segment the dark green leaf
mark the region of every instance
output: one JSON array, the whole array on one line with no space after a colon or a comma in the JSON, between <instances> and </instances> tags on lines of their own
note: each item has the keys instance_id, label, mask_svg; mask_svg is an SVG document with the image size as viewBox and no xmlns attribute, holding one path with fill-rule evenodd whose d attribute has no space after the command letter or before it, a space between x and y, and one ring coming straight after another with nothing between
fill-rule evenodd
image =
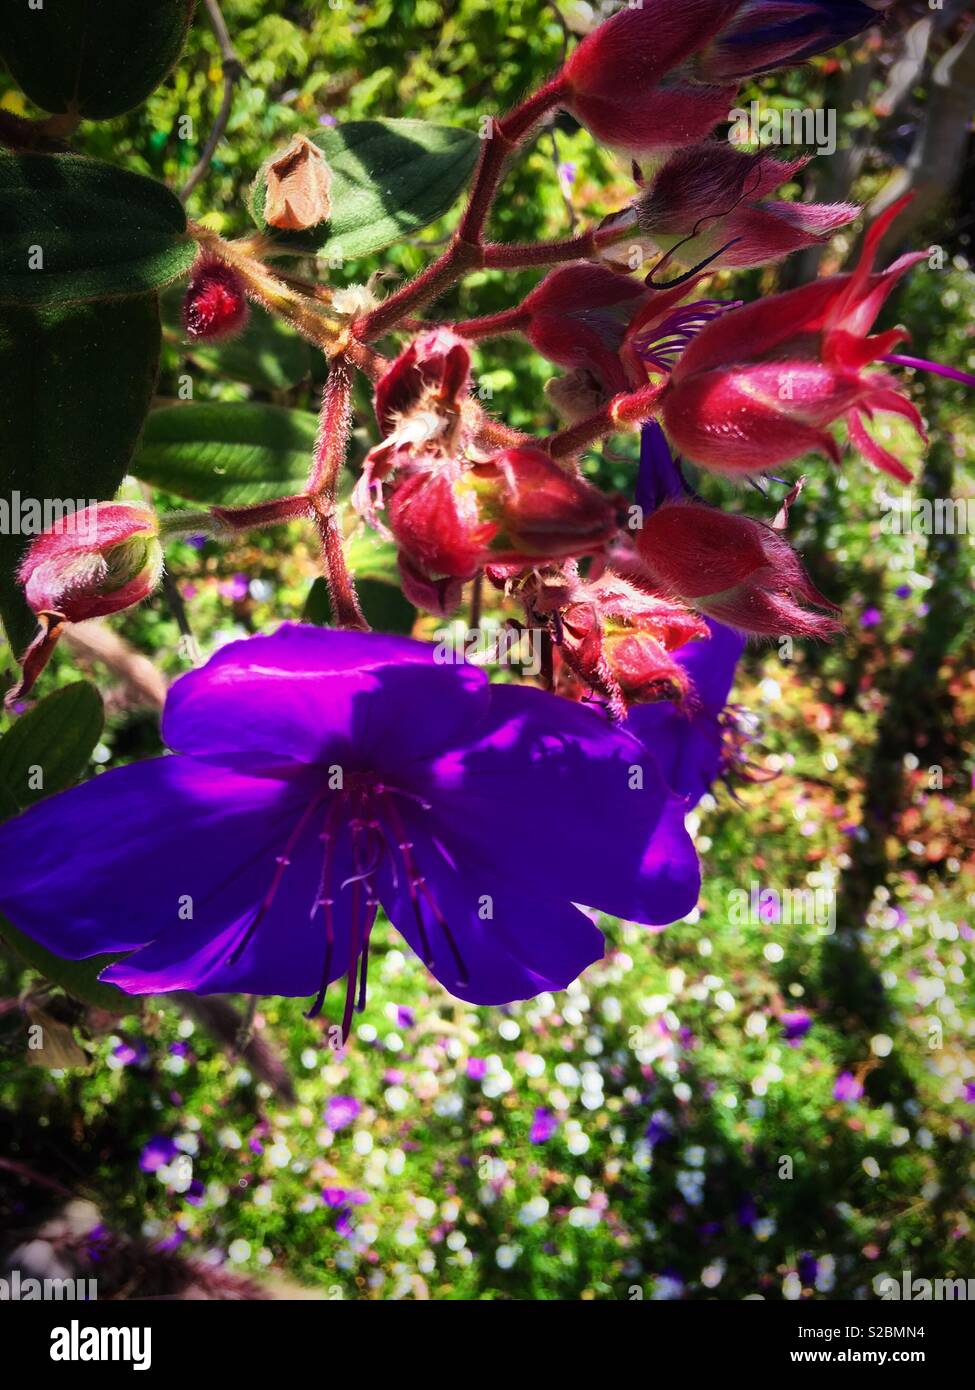
<instances>
[{"instance_id":1,"label":"dark green leaf","mask_svg":"<svg viewBox=\"0 0 975 1390\"><path fill-rule=\"evenodd\" d=\"M23 91L42 109L56 114L71 111L91 119L110 119L139 105L165 77L179 56L193 11L194 0L48 0L41 9L22 0L7 0L0 21L0 53Z\"/></svg>"},{"instance_id":2,"label":"dark green leaf","mask_svg":"<svg viewBox=\"0 0 975 1390\"><path fill-rule=\"evenodd\" d=\"M131 469L140 478L170 493L209 505L240 506L266 501L302 490L309 470L317 431L317 416L308 412L255 403L198 403L167 407L152 413L147 420L142 446Z\"/></svg>"},{"instance_id":3,"label":"dark green leaf","mask_svg":"<svg viewBox=\"0 0 975 1390\"><path fill-rule=\"evenodd\" d=\"M0 784L19 807L24 808L48 795L73 785L84 770L102 734L104 717L102 701L95 686L82 680L54 692L17 720L0 740Z\"/></svg>"},{"instance_id":4,"label":"dark green leaf","mask_svg":"<svg viewBox=\"0 0 975 1390\"><path fill-rule=\"evenodd\" d=\"M412 631L418 613L395 585L380 579L364 579L357 582L357 589L364 614L371 627L378 632L408 634ZM333 620L327 585L322 577L313 582L307 597L302 615L302 621L321 626L329 626Z\"/></svg>"},{"instance_id":5,"label":"dark green leaf","mask_svg":"<svg viewBox=\"0 0 975 1390\"><path fill-rule=\"evenodd\" d=\"M21 957L28 964L49 980L84 1002L119 1013L138 1011L138 1003L114 986L99 982L97 975L118 957L114 955L95 956L76 961L59 958L13 926L6 918L0 917L0 935Z\"/></svg>"},{"instance_id":6,"label":"dark green leaf","mask_svg":"<svg viewBox=\"0 0 975 1390\"><path fill-rule=\"evenodd\" d=\"M436 221L451 207L471 177L480 141L472 131L410 119L350 122L310 134L309 139L322 150L332 174L330 220L307 232L279 234L281 245L313 251L322 256L346 259L369 255ZM267 183L263 169L255 180L251 200L252 216L261 230L269 230L263 219Z\"/></svg>"},{"instance_id":7,"label":"dark green leaf","mask_svg":"<svg viewBox=\"0 0 975 1390\"><path fill-rule=\"evenodd\" d=\"M144 294L171 282L187 272L196 255L196 245L187 235L185 215L177 198L160 183L102 162L73 155L5 155L0 155L0 303L47 305Z\"/></svg>"},{"instance_id":8,"label":"dark green leaf","mask_svg":"<svg viewBox=\"0 0 975 1390\"><path fill-rule=\"evenodd\" d=\"M36 624L13 577L18 563L31 538L32 519L19 503L29 500L49 506L48 522L59 519L54 503L72 504L112 499L128 469L152 394L158 362L160 331L156 296L52 309L0 309L0 522L4 506L10 513L0 530L0 613L10 641L18 655L30 640Z\"/></svg>"},{"instance_id":9,"label":"dark green leaf","mask_svg":"<svg viewBox=\"0 0 975 1390\"><path fill-rule=\"evenodd\" d=\"M332 620L331 607L327 583L324 578L320 577L314 580L307 595L301 618L302 622L320 626L329 626Z\"/></svg>"},{"instance_id":10,"label":"dark green leaf","mask_svg":"<svg viewBox=\"0 0 975 1390\"><path fill-rule=\"evenodd\" d=\"M356 585L364 615L372 628L378 632L407 634L411 632L417 617L417 611L404 596L398 587L377 579L359 579Z\"/></svg>"}]
</instances>

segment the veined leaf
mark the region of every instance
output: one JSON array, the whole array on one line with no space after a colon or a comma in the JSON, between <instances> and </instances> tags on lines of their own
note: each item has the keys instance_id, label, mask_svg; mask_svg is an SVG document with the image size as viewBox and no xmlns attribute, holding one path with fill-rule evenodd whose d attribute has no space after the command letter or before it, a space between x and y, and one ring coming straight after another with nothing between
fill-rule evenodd
<instances>
[{"instance_id":1,"label":"veined leaf","mask_svg":"<svg viewBox=\"0 0 975 1390\"><path fill-rule=\"evenodd\" d=\"M139 295L166 285L186 272L196 257L196 244L188 237L182 204L161 183L96 160L70 155L4 155L0 155L0 304L46 305Z\"/></svg>"},{"instance_id":2,"label":"veined leaf","mask_svg":"<svg viewBox=\"0 0 975 1390\"><path fill-rule=\"evenodd\" d=\"M103 732L104 712L101 698L93 683L80 681L52 693L18 719L0 739L0 784L19 807L24 808L48 795L73 785L84 770Z\"/></svg>"},{"instance_id":3,"label":"veined leaf","mask_svg":"<svg viewBox=\"0 0 975 1390\"><path fill-rule=\"evenodd\" d=\"M331 218L308 231L278 233L280 246L345 259L369 255L432 223L448 211L470 179L478 153L479 140L473 131L410 119L353 121L311 133L308 138L322 151L331 171ZM254 182L250 205L255 222L264 231L275 231L264 222L266 179L263 168Z\"/></svg>"},{"instance_id":4,"label":"veined leaf","mask_svg":"<svg viewBox=\"0 0 975 1390\"><path fill-rule=\"evenodd\" d=\"M251 402L231 403L200 402L162 408L149 416L140 450L131 469L143 481L187 499L211 505L244 506L302 491L309 470L317 432L317 418L313 413Z\"/></svg>"}]
</instances>

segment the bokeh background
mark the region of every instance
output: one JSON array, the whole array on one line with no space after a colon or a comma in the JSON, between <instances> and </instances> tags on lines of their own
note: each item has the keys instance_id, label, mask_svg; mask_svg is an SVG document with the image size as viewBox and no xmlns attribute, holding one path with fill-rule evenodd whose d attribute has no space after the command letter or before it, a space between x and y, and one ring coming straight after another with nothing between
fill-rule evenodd
<instances>
[{"instance_id":1,"label":"bokeh background","mask_svg":"<svg viewBox=\"0 0 975 1390\"><path fill-rule=\"evenodd\" d=\"M601 917L608 955L565 993L502 1009L476 1009L447 997L388 927L375 930L369 1003L343 1056L328 1050L323 1023L304 1020L301 1001L259 1000L248 1041L245 1000L74 998L0 945L0 1243L48 1267L97 1274L102 1297L174 1292L204 1296L459 1299L872 1298L880 1276L969 1277L973 1267L975 1016L971 970L975 932L973 535L892 535L884 519L901 491L851 452L840 470L814 458L790 534L821 588L842 604L846 634L830 645L750 645L732 698L747 713L752 779L716 788L690 819L706 871L700 908L659 933ZM475 128L547 76L599 7L537 0L372 0L367 4L226 0L224 14L243 67L227 135L188 209L228 236L247 232L246 190L260 163L296 131L351 117L416 116ZM742 103L836 109L840 150L815 160L787 192L827 202L852 197L878 211L909 185L919 194L898 239L942 251L905 281L885 317L911 327L914 352L973 371L974 49L966 5L897 4L885 33L745 87ZM108 625L90 625L55 659L46 689L90 675L104 694L109 720L85 775L160 751L157 708L164 686L193 660L226 641L314 611L315 538L298 524L228 547L210 541L170 547L168 591ZM559 236L625 204L634 190L628 171L562 115L511 170L491 228L499 241ZM82 128L82 149L180 187L198 157L223 91L219 53L201 12L179 68L135 115ZM257 400L314 410L324 371L301 341L257 315L245 341L187 355L172 294L158 404L173 402L188 376L196 400ZM932 429L927 451L895 422L884 442L915 468L915 497L975 499L974 397L961 385L916 373L911 388ZM529 431L557 427L542 390L553 369L518 341L485 343L476 356L476 383L503 419ZM748 926L732 920L735 889L834 889L835 931L785 923L766 911ZM714 277L717 294L749 299L841 267L857 250L855 232L777 268ZM386 288L426 265L457 212L404 246L328 273L332 284L360 283L379 270ZM468 317L513 305L538 276L483 271L439 304L438 317ZM619 439L586 467L610 488L632 488L636 440ZM395 613L385 549L358 535L353 561ZM764 499L703 478L705 495L764 517ZM59 1052L29 1052L24 1027L40 1016ZM0 109L33 114L0 73ZM366 394L359 397L359 448L373 427Z\"/></svg>"}]
</instances>

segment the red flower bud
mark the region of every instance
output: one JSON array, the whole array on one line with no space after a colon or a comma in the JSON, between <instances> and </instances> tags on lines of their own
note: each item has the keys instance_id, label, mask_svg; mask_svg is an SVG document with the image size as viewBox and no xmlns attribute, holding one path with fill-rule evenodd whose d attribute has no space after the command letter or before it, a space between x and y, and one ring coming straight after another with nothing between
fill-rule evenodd
<instances>
[{"instance_id":1,"label":"red flower bud","mask_svg":"<svg viewBox=\"0 0 975 1390\"><path fill-rule=\"evenodd\" d=\"M191 339L220 340L236 334L244 327L250 312L242 281L234 268L215 257L205 256L195 266L183 303L182 314L185 331Z\"/></svg>"},{"instance_id":2,"label":"red flower bud","mask_svg":"<svg viewBox=\"0 0 975 1390\"><path fill-rule=\"evenodd\" d=\"M76 512L65 522L37 537L29 548L17 573L29 604L35 613L55 613L73 622L114 613L136 604L152 592L161 576L163 561L157 519L148 508L128 503L100 503Z\"/></svg>"},{"instance_id":3,"label":"red flower bud","mask_svg":"<svg viewBox=\"0 0 975 1390\"><path fill-rule=\"evenodd\" d=\"M726 118L736 95L737 85L713 86L695 83L686 75L688 60L724 26L742 0L642 0L641 7L621 10L584 39L566 62L563 77L567 90L566 105L597 139L637 157L704 138L720 120Z\"/></svg>"},{"instance_id":4,"label":"red flower bud","mask_svg":"<svg viewBox=\"0 0 975 1390\"><path fill-rule=\"evenodd\" d=\"M672 594L713 618L745 632L764 635L829 636L841 627L833 618L802 608L800 600L825 608L836 607L815 588L795 552L779 534L762 523L740 515L730 515L699 502L667 502L647 517L636 539L638 553L662 591Z\"/></svg>"},{"instance_id":5,"label":"red flower bud","mask_svg":"<svg viewBox=\"0 0 975 1390\"><path fill-rule=\"evenodd\" d=\"M480 411L470 397L470 351L467 343L449 330L435 329L414 339L395 360L377 383L374 401L375 414L384 439L367 453L360 479L353 493L353 505L371 525L379 527L375 508L382 503L382 481L395 471L426 473L439 466L459 459L472 441Z\"/></svg>"},{"instance_id":6,"label":"red flower bud","mask_svg":"<svg viewBox=\"0 0 975 1390\"><path fill-rule=\"evenodd\" d=\"M497 526L482 519L477 496L470 475L446 469L442 471L419 473L405 479L393 489L389 502L390 527L397 542L416 567L430 576L470 579L479 568L488 545L496 533Z\"/></svg>"},{"instance_id":7,"label":"red flower bud","mask_svg":"<svg viewBox=\"0 0 975 1390\"><path fill-rule=\"evenodd\" d=\"M908 483L912 474L869 435L862 422L878 410L904 415L924 438L922 419L913 404L898 392L896 380L884 372L866 373L864 367L889 353L906 334L897 328L869 337L869 331L884 302L904 273L928 253L908 253L880 274L872 270L879 241L907 199L896 201L870 228L859 264L852 274L836 275L730 311L706 325L678 359L661 399L663 422L674 445L689 459L714 471L752 474L818 450L840 463L839 447L824 427L845 416L852 441L881 469Z\"/></svg>"},{"instance_id":8,"label":"red flower bud","mask_svg":"<svg viewBox=\"0 0 975 1390\"><path fill-rule=\"evenodd\" d=\"M572 369L584 369L593 374L609 396L627 390L645 381L645 374L630 382L619 356L631 321L653 300L655 292L632 279L605 266L579 261L551 271L526 298L522 307L529 315L524 332L538 352L557 364Z\"/></svg>"},{"instance_id":9,"label":"red flower bud","mask_svg":"<svg viewBox=\"0 0 975 1390\"><path fill-rule=\"evenodd\" d=\"M17 572L28 603L38 617L38 632L22 657L22 679L4 696L7 707L29 692L49 660L66 622L75 622L114 613L138 603L155 589L162 571L163 557L157 520L148 508L128 503L104 503L79 510L32 542Z\"/></svg>"},{"instance_id":10,"label":"red flower bud","mask_svg":"<svg viewBox=\"0 0 975 1390\"><path fill-rule=\"evenodd\" d=\"M484 512L498 522L499 536L492 547L494 560L523 557L534 560L579 556L600 550L611 538L619 525L614 507L598 490L554 461L545 451L530 446L506 450L475 470L479 489L485 499Z\"/></svg>"},{"instance_id":11,"label":"red flower bud","mask_svg":"<svg viewBox=\"0 0 975 1390\"><path fill-rule=\"evenodd\" d=\"M712 265L746 267L764 264L811 245L857 216L859 209L853 204L820 204L760 201L782 183L791 179L808 163L806 157L782 162L765 154L750 155L718 140L674 152L636 202L637 221L642 232L662 251L676 247L675 257L685 264L697 264L721 251Z\"/></svg>"},{"instance_id":12,"label":"red flower bud","mask_svg":"<svg viewBox=\"0 0 975 1390\"><path fill-rule=\"evenodd\" d=\"M661 699L681 700L694 698L686 669L669 654L693 639L709 635L705 622L681 603L646 590L614 571L604 571L597 580L582 581L569 569L555 582L537 581L527 610L541 615L558 612L556 648L562 665L558 677L564 693L579 697L587 688L604 697L615 717L622 718L630 705Z\"/></svg>"}]
</instances>

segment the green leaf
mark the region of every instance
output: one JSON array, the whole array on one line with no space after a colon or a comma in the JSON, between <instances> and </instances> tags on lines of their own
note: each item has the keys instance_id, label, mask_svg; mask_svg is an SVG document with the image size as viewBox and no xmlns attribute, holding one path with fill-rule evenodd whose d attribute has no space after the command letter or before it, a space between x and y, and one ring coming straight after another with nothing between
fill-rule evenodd
<instances>
[{"instance_id":1,"label":"green leaf","mask_svg":"<svg viewBox=\"0 0 975 1390\"><path fill-rule=\"evenodd\" d=\"M17 814L19 809L73 784L86 765L101 736L104 716L102 702L94 685L80 681L47 697L21 718L0 740L0 821ZM117 957L108 955L70 962L54 955L0 916L0 935L26 962L46 978L86 1002L118 1012L132 1010L133 1004L121 990L97 980L97 974ZM31 787L31 769L41 768L42 787Z\"/></svg>"},{"instance_id":2,"label":"green leaf","mask_svg":"<svg viewBox=\"0 0 975 1390\"><path fill-rule=\"evenodd\" d=\"M472 131L410 119L352 121L312 133L307 137L322 150L332 174L331 193L332 219L306 232L277 234L280 246L343 259L365 256L401 240L446 214L470 179L477 157L480 140ZM267 177L263 168L254 182L251 197L251 214L262 231L275 231L263 221Z\"/></svg>"},{"instance_id":3,"label":"green leaf","mask_svg":"<svg viewBox=\"0 0 975 1390\"><path fill-rule=\"evenodd\" d=\"M418 613L395 585L380 579L357 580L357 590L364 615L372 628L378 632L405 634L411 633ZM313 583L306 598L301 621L321 626L330 626L333 621L327 584L323 578L317 578Z\"/></svg>"},{"instance_id":4,"label":"green leaf","mask_svg":"<svg viewBox=\"0 0 975 1390\"><path fill-rule=\"evenodd\" d=\"M164 322L168 337L175 335L177 350L205 370L226 379L243 383L261 391L283 391L293 387L309 376L312 364L310 346L290 326L253 304L247 325L239 335L224 342L190 342L185 338L179 314L183 289L168 290L162 297Z\"/></svg>"},{"instance_id":5,"label":"green leaf","mask_svg":"<svg viewBox=\"0 0 975 1390\"><path fill-rule=\"evenodd\" d=\"M149 415L141 448L131 470L142 480L187 499L212 505L241 506L267 501L302 491L309 471L317 432L317 417L310 412L250 402L233 403L199 403L165 407Z\"/></svg>"},{"instance_id":6,"label":"green leaf","mask_svg":"<svg viewBox=\"0 0 975 1390\"><path fill-rule=\"evenodd\" d=\"M177 198L160 183L102 162L73 155L5 155L0 155L0 304L45 305L138 295L157 289L186 273L196 256L196 244L188 237L184 212Z\"/></svg>"},{"instance_id":7,"label":"green leaf","mask_svg":"<svg viewBox=\"0 0 975 1390\"><path fill-rule=\"evenodd\" d=\"M18 654L31 640L36 623L15 580L16 567L38 526L24 502L47 507L46 525L64 515L57 507L112 499L126 473L151 399L158 363L160 335L157 298L152 295L122 301L39 309L0 309L0 523L0 583L0 613L11 645Z\"/></svg>"},{"instance_id":8,"label":"green leaf","mask_svg":"<svg viewBox=\"0 0 975 1390\"><path fill-rule=\"evenodd\" d=\"M327 582L323 577L318 577L313 581L306 599L300 620L305 623L321 626L329 626L332 620L331 607Z\"/></svg>"},{"instance_id":9,"label":"green leaf","mask_svg":"<svg viewBox=\"0 0 975 1390\"><path fill-rule=\"evenodd\" d=\"M101 955L75 961L58 957L16 928L5 917L0 917L0 935L24 961L47 979L82 1001L118 1013L136 1013L139 1007L139 1003L113 985L98 981L97 975L116 959L118 955Z\"/></svg>"},{"instance_id":10,"label":"green leaf","mask_svg":"<svg viewBox=\"0 0 975 1390\"><path fill-rule=\"evenodd\" d=\"M49 795L73 785L84 770L103 732L104 712L101 698L95 686L86 681L80 681L52 693L16 721L0 740L0 785L17 806L24 808Z\"/></svg>"},{"instance_id":11,"label":"green leaf","mask_svg":"<svg viewBox=\"0 0 975 1390\"><path fill-rule=\"evenodd\" d=\"M404 634L411 633L417 618L417 611L404 596L398 587L378 579L360 579L356 585L363 612L371 627L378 632Z\"/></svg>"},{"instance_id":12,"label":"green leaf","mask_svg":"<svg viewBox=\"0 0 975 1390\"><path fill-rule=\"evenodd\" d=\"M109 119L141 104L168 73L179 56L193 12L194 0L48 0L41 9L22 0L9 0L0 19L0 54L25 94L44 110L55 113L73 112L90 119Z\"/></svg>"}]
</instances>

